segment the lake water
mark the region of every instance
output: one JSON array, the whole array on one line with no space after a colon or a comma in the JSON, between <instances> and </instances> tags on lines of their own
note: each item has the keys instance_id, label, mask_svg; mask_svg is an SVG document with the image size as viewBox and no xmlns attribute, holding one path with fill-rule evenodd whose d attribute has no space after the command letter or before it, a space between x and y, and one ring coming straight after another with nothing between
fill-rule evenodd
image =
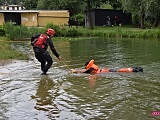
<instances>
[{"instance_id":1,"label":"lake water","mask_svg":"<svg viewBox=\"0 0 160 120\"><path fill-rule=\"evenodd\" d=\"M53 54L53 66L49 70L47 75L40 75L40 63L34 58L32 49L28 42L21 42L11 43L12 47L14 47L28 55L30 59L29 61L13 61L12 63L5 66L0 66L0 120L156 120L160 119L160 116L152 116L151 111L160 111L160 58L159 54L160 48L160 41L152 39L127 39L129 38L122 39L118 38L114 39L106 38L93 38L89 39L66 41L54 41L55 47L62 57L62 61L58 61ZM109 73L93 75L85 74L72 74L69 69L84 69L85 62L90 60L94 59L96 64L101 68L107 68L116 69L124 67L130 67L139 66L143 67L144 71L143 73Z\"/></svg>"}]
</instances>

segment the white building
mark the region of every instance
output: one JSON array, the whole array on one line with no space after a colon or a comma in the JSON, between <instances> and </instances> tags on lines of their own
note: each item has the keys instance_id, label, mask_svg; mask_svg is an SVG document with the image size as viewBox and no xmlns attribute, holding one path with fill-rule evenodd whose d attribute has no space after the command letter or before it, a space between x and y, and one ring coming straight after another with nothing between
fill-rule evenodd
<instances>
[{"instance_id":1,"label":"white building","mask_svg":"<svg viewBox=\"0 0 160 120\"><path fill-rule=\"evenodd\" d=\"M8 6L4 5L6 6L1 6L1 9L4 10L23 10L26 9L22 6L18 5L6 5Z\"/></svg>"}]
</instances>

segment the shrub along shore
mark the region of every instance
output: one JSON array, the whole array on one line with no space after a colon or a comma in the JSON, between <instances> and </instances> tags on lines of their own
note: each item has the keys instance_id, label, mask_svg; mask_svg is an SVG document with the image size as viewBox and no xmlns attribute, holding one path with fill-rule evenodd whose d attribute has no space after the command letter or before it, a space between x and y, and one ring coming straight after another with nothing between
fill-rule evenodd
<instances>
[{"instance_id":1,"label":"shrub along shore","mask_svg":"<svg viewBox=\"0 0 160 120\"><path fill-rule=\"evenodd\" d=\"M47 27L34 27L18 26L14 25L10 22L5 24L4 25L0 31L1 32L0 35L4 35L10 39L11 40L26 40L26 39L31 37L34 34L41 33L45 33L46 29L49 28L53 28L56 32L55 38L56 37L114 37L121 38L125 37L132 38L160 38L160 29L156 28L152 29L144 29L136 28L132 26L116 26L110 27L106 26L94 27L94 29L90 30L90 29L86 27L84 29L81 25L77 28L74 26L70 28L67 26L60 26L54 25L51 23L49 23L45 26Z\"/></svg>"}]
</instances>

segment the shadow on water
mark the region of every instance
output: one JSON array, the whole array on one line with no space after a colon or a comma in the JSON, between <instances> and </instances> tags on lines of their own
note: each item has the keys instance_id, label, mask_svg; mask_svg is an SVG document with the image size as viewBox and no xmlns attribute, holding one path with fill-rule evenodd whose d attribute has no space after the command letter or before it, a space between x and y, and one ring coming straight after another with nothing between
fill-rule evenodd
<instances>
[{"instance_id":1,"label":"shadow on water","mask_svg":"<svg viewBox=\"0 0 160 120\"><path fill-rule=\"evenodd\" d=\"M121 119L130 120L143 120L160 119L160 116L151 116L151 111L160 111L160 99L159 94L160 88L160 84L159 80L160 76L160 59L159 55L160 47L160 42L157 40L129 39L85 39L87 40L71 41L55 41L54 43L57 49L63 58L63 62L59 62L53 55L54 60L53 64L47 75L44 76L40 75L40 63L34 58L32 50L28 43L13 43L12 46L25 53L29 56L30 60L28 61L13 61L13 63L5 66L0 66L1 72L6 73L0 76L1 79L0 84L0 119L13 120L31 120L35 119L40 120L65 120L117 120ZM77 69L84 69L84 63L91 59L95 59L96 64L101 68L109 68L116 69L124 67L142 66L144 69L144 73L110 73L94 75L82 74L71 74L68 68Z\"/></svg>"}]
</instances>

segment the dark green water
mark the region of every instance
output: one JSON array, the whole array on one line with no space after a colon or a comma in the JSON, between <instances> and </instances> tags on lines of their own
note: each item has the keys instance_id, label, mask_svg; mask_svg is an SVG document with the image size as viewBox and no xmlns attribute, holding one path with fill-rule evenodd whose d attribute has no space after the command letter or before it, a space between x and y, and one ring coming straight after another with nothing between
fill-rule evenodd
<instances>
[{"instance_id":1,"label":"dark green water","mask_svg":"<svg viewBox=\"0 0 160 120\"><path fill-rule=\"evenodd\" d=\"M151 39L107 39L98 38L94 39L90 39L67 41L55 41L54 44L57 49L62 56L63 62L59 62L53 55L54 63L46 76L41 76L40 65L36 59L28 61L16 61L12 64L6 66L2 66L0 72L6 74L1 75L0 86L0 119L13 120L80 120L155 120L160 119L160 116L151 116L151 111L160 111L160 78L160 58L159 54L160 48L160 41ZM143 73L109 73L96 75L80 74L71 74L69 69L83 69L86 61L91 59L94 59L96 64L101 68L109 68L116 69L124 67L128 67L139 66L143 67L144 71ZM31 48L28 43L13 43L12 46L28 54L30 58L33 58Z\"/></svg>"}]
</instances>

